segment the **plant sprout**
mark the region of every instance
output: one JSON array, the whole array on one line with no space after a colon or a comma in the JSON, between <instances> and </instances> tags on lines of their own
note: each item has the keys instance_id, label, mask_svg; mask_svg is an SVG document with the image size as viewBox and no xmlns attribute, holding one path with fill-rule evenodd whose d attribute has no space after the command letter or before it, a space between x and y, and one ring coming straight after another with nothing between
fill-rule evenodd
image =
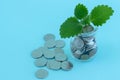
<instances>
[{"instance_id":1,"label":"plant sprout","mask_svg":"<svg viewBox=\"0 0 120 80\"><path fill-rule=\"evenodd\" d=\"M89 28L87 27L91 26L91 22L94 26L98 27L103 25L102 24L106 23L107 20L111 18L109 17L112 16L114 11L113 12L112 8L107 5L99 5L95 7L94 6L94 10L93 8L92 10L88 15L88 11L86 7L87 6L82 5L84 4L79 4L75 7L74 12L74 17L70 17L61 25L60 30L60 34L61 38L67 38L75 36L79 34L84 33L83 30L85 28Z\"/></svg>"}]
</instances>

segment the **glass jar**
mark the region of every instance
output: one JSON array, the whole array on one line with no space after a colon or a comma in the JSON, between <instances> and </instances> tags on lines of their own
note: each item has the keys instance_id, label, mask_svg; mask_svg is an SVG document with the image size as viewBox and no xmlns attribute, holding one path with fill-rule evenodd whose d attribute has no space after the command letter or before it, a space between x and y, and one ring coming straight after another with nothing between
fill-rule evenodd
<instances>
[{"instance_id":1,"label":"glass jar","mask_svg":"<svg viewBox=\"0 0 120 80\"><path fill-rule=\"evenodd\" d=\"M93 28L92 31L86 32L84 32L73 38L71 42L71 50L74 57L80 60L87 60L96 54L97 50L96 39L95 38L95 34L97 30L97 28L93 27L91 28Z\"/></svg>"}]
</instances>

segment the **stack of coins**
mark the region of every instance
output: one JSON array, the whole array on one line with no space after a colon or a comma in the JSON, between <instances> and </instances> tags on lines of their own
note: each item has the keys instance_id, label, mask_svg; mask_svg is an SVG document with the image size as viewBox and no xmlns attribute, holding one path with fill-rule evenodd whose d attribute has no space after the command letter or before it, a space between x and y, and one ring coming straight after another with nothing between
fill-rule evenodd
<instances>
[{"instance_id":1,"label":"stack of coins","mask_svg":"<svg viewBox=\"0 0 120 80\"><path fill-rule=\"evenodd\" d=\"M96 41L95 40L94 36L82 37L84 36L78 36L74 38L73 42L71 42L71 50L74 56L78 59L82 60L86 60L93 56L97 51Z\"/></svg>"},{"instance_id":2,"label":"stack of coins","mask_svg":"<svg viewBox=\"0 0 120 80\"><path fill-rule=\"evenodd\" d=\"M53 34L47 33L49 34L46 34L43 38L45 42L43 47L41 47L37 49L32 52L32 56L35 60L36 59L34 63L36 67L40 67L38 68L45 67L45 65L48 69L55 70L61 70L59 69L65 70L67 71L72 69L73 65L69 60L68 62L68 58L66 54L65 54L63 49L65 45L65 42L62 40L55 40L55 36ZM44 69L40 69L36 71L35 76L40 79L46 78L48 75L48 71Z\"/></svg>"}]
</instances>

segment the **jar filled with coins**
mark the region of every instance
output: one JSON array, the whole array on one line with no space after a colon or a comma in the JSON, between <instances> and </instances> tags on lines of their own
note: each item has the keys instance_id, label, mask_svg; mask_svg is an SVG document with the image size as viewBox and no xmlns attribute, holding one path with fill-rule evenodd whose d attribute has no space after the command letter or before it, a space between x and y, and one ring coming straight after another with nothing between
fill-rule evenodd
<instances>
[{"instance_id":1,"label":"jar filled with coins","mask_svg":"<svg viewBox=\"0 0 120 80\"><path fill-rule=\"evenodd\" d=\"M93 56L94 56L95 53L96 55L97 49L96 41L95 37L95 33L97 30L97 28L90 25L89 26L85 26L83 29L82 34L78 34L80 35L74 37L71 41L71 50L74 57L80 60L87 60Z\"/></svg>"}]
</instances>

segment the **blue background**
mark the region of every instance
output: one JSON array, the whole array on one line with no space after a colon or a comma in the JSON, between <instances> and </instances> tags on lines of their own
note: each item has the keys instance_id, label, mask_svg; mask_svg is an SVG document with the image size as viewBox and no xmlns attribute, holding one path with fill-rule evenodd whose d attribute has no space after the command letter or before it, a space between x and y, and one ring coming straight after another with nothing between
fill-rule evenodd
<instances>
[{"instance_id":1,"label":"blue background","mask_svg":"<svg viewBox=\"0 0 120 80\"><path fill-rule=\"evenodd\" d=\"M70 49L70 39L62 39L66 41L66 46L64 49L66 53L69 57L69 59L74 65L73 69L70 71L61 71L63 70L55 71L50 70L46 69L49 71L49 76L44 80L120 80L120 27L119 25L120 21L120 0L0 0L0 80L38 80L34 75L35 71L39 69L40 68L35 67L33 63L34 61L35 60L30 57L32 51L37 48L43 45L44 41L43 40L43 35L48 34L46 33L51 33L55 34L56 38L56 39L60 39L59 32L60 25L61 25L64 20L68 17L73 16L73 12L75 7L78 3L82 3L86 5L90 11L95 6L99 4L106 4L110 6L115 10L114 14L108 22L98 29L96 36L98 48L98 51L94 58L90 60L86 61L80 61L75 59L72 55Z\"/></svg>"}]
</instances>

